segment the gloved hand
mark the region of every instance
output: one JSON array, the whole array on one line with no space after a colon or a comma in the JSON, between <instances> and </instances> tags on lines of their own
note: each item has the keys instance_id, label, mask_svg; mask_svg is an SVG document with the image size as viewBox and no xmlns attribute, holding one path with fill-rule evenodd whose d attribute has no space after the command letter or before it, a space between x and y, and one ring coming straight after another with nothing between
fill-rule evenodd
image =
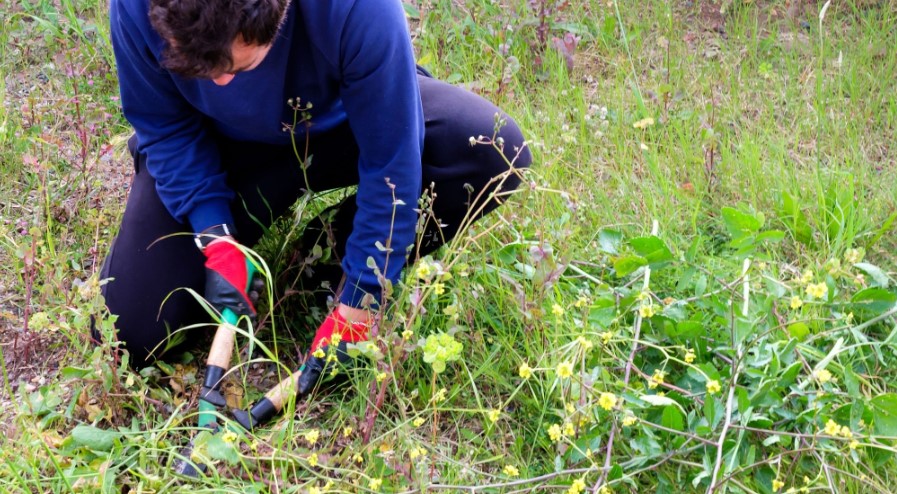
<instances>
[{"instance_id":1,"label":"gloved hand","mask_svg":"<svg viewBox=\"0 0 897 494\"><path fill-rule=\"evenodd\" d=\"M254 287L253 280L256 274L255 268L236 243L231 237L223 237L205 246L203 252L207 259L205 263L206 272L205 295L207 301L220 312L228 309L238 316L244 315L252 317L256 316L256 310L250 294Z\"/></svg>"},{"instance_id":2,"label":"gloved hand","mask_svg":"<svg viewBox=\"0 0 897 494\"><path fill-rule=\"evenodd\" d=\"M346 365L352 361L346 350L348 343L356 343L368 340L371 321L350 323L336 308L331 312L317 330L311 346L311 354L305 362L303 371L298 380L298 395L302 396L312 391L322 377L325 377L334 370L334 365Z\"/></svg>"}]
</instances>

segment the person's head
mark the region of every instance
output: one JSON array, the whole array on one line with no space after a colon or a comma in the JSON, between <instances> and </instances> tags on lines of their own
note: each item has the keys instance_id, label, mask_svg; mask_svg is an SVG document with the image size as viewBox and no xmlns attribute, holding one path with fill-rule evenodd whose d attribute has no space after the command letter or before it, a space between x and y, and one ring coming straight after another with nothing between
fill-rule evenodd
<instances>
[{"instance_id":1,"label":"person's head","mask_svg":"<svg viewBox=\"0 0 897 494\"><path fill-rule=\"evenodd\" d=\"M211 79L221 85L228 83L237 72L254 69L264 59L280 27L290 0L151 0L149 16L151 24L166 43L162 64L166 69L183 77Z\"/></svg>"}]
</instances>

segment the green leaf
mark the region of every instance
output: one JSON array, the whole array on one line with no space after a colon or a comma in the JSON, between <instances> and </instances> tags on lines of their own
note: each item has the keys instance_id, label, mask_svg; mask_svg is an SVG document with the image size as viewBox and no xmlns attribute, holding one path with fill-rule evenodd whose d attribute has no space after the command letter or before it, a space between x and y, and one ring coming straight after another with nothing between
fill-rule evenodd
<instances>
[{"instance_id":1,"label":"green leaf","mask_svg":"<svg viewBox=\"0 0 897 494\"><path fill-rule=\"evenodd\" d=\"M648 261L644 258L640 256L625 256L614 259L614 269L618 278L621 278L648 264Z\"/></svg>"},{"instance_id":2,"label":"green leaf","mask_svg":"<svg viewBox=\"0 0 897 494\"><path fill-rule=\"evenodd\" d=\"M219 460L223 460L231 464L236 464L239 460L239 456L234 443L224 441L221 435L216 434L207 442L207 450L211 458Z\"/></svg>"},{"instance_id":3,"label":"green leaf","mask_svg":"<svg viewBox=\"0 0 897 494\"><path fill-rule=\"evenodd\" d=\"M674 406L668 406L664 408L662 415L661 424L662 426L678 431L684 431L684 419L681 411Z\"/></svg>"},{"instance_id":4,"label":"green leaf","mask_svg":"<svg viewBox=\"0 0 897 494\"><path fill-rule=\"evenodd\" d=\"M120 433L114 431L102 429L88 425L78 425L72 431L71 435L75 443L96 451L108 451L113 447L115 440L120 437Z\"/></svg>"},{"instance_id":5,"label":"green leaf","mask_svg":"<svg viewBox=\"0 0 897 494\"><path fill-rule=\"evenodd\" d=\"M420 20L420 11L413 3L407 2L403 2L402 4L406 15L408 17L415 20Z\"/></svg>"},{"instance_id":6,"label":"green leaf","mask_svg":"<svg viewBox=\"0 0 897 494\"><path fill-rule=\"evenodd\" d=\"M726 228L731 236L736 239L759 232L763 225L765 220L762 214L751 215L730 207L723 207L721 211Z\"/></svg>"},{"instance_id":7,"label":"green leaf","mask_svg":"<svg viewBox=\"0 0 897 494\"><path fill-rule=\"evenodd\" d=\"M869 263L860 262L853 266L863 271L871 277L874 282L871 287L888 288L890 280L887 274L879 267Z\"/></svg>"},{"instance_id":8,"label":"green leaf","mask_svg":"<svg viewBox=\"0 0 897 494\"><path fill-rule=\"evenodd\" d=\"M874 313L879 314L891 309L897 301L897 295L881 288L867 288L856 293L851 299L851 303L855 309L864 310L868 310Z\"/></svg>"},{"instance_id":9,"label":"green leaf","mask_svg":"<svg viewBox=\"0 0 897 494\"><path fill-rule=\"evenodd\" d=\"M94 371L88 368L70 367L66 367L60 371L61 377L65 379L81 379Z\"/></svg>"},{"instance_id":10,"label":"green leaf","mask_svg":"<svg viewBox=\"0 0 897 494\"><path fill-rule=\"evenodd\" d=\"M887 393L872 398L869 402L869 406L872 410L874 421L874 430L876 434L888 436L897 436L897 394L891 393Z\"/></svg>"},{"instance_id":11,"label":"green leaf","mask_svg":"<svg viewBox=\"0 0 897 494\"><path fill-rule=\"evenodd\" d=\"M788 332L790 336L798 340L803 341L810 333L810 327L805 323L799 322L791 324L787 327Z\"/></svg>"},{"instance_id":12,"label":"green leaf","mask_svg":"<svg viewBox=\"0 0 897 494\"><path fill-rule=\"evenodd\" d=\"M614 464L610 470L608 474L608 481L612 482L613 481L623 478L623 468L618 464Z\"/></svg>"},{"instance_id":13,"label":"green leaf","mask_svg":"<svg viewBox=\"0 0 897 494\"><path fill-rule=\"evenodd\" d=\"M599 250L607 254L616 255L619 253L619 249L622 243L622 235L619 231L608 229L600 229L598 237L598 242Z\"/></svg>"},{"instance_id":14,"label":"green leaf","mask_svg":"<svg viewBox=\"0 0 897 494\"><path fill-rule=\"evenodd\" d=\"M638 237L628 241L637 254L645 258L652 267L674 260L672 253L662 240L655 236L648 236L644 237Z\"/></svg>"}]
</instances>

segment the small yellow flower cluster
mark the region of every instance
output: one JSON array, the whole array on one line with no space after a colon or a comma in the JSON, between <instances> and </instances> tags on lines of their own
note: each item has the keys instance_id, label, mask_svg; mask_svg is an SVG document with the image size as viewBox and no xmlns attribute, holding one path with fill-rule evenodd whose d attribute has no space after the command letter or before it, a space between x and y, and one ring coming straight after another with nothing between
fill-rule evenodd
<instances>
[{"instance_id":1,"label":"small yellow flower cluster","mask_svg":"<svg viewBox=\"0 0 897 494\"><path fill-rule=\"evenodd\" d=\"M414 420L412 423L414 427L419 427L425 423L425 419L420 417L419 417L415 419Z\"/></svg>"},{"instance_id":2,"label":"small yellow flower cluster","mask_svg":"<svg viewBox=\"0 0 897 494\"><path fill-rule=\"evenodd\" d=\"M490 422L494 423L498 421L501 415L501 411L497 409L493 409L488 412L488 418Z\"/></svg>"},{"instance_id":3,"label":"small yellow flower cluster","mask_svg":"<svg viewBox=\"0 0 897 494\"><path fill-rule=\"evenodd\" d=\"M593 343L585 338L584 336L578 336L576 341L579 345L583 347L583 348L586 352L590 351L593 347Z\"/></svg>"},{"instance_id":4,"label":"small yellow flower cluster","mask_svg":"<svg viewBox=\"0 0 897 494\"><path fill-rule=\"evenodd\" d=\"M409 452L409 459L413 461L420 457L424 457L427 453L426 449L422 447L413 447Z\"/></svg>"},{"instance_id":5,"label":"small yellow flower cluster","mask_svg":"<svg viewBox=\"0 0 897 494\"><path fill-rule=\"evenodd\" d=\"M378 491L381 487L383 482L381 478L371 478L369 482L369 487L371 490Z\"/></svg>"},{"instance_id":6,"label":"small yellow flower cluster","mask_svg":"<svg viewBox=\"0 0 897 494\"><path fill-rule=\"evenodd\" d=\"M580 296L573 305L577 308L582 308L588 305L589 305L589 299L584 296Z\"/></svg>"},{"instance_id":7,"label":"small yellow flower cluster","mask_svg":"<svg viewBox=\"0 0 897 494\"><path fill-rule=\"evenodd\" d=\"M554 304L553 304L551 309L552 313L555 317L559 317L563 315L565 311L565 309L560 305L556 303Z\"/></svg>"},{"instance_id":8,"label":"small yellow flower cluster","mask_svg":"<svg viewBox=\"0 0 897 494\"><path fill-rule=\"evenodd\" d=\"M633 415L629 413L627 413L622 420L622 425L625 427L630 427L636 424L638 419Z\"/></svg>"},{"instance_id":9,"label":"small yellow flower cluster","mask_svg":"<svg viewBox=\"0 0 897 494\"><path fill-rule=\"evenodd\" d=\"M599 489L598 494L612 494L613 490L606 486L603 486Z\"/></svg>"},{"instance_id":10,"label":"small yellow flower cluster","mask_svg":"<svg viewBox=\"0 0 897 494\"><path fill-rule=\"evenodd\" d=\"M830 418L826 423L823 431L828 435L837 437L840 436L849 439L853 437L853 434L849 427L840 425Z\"/></svg>"},{"instance_id":11,"label":"small yellow flower cluster","mask_svg":"<svg viewBox=\"0 0 897 494\"><path fill-rule=\"evenodd\" d=\"M349 437L352 433L354 429L350 426L345 426L343 429L342 433L343 437Z\"/></svg>"},{"instance_id":12,"label":"small yellow flower cluster","mask_svg":"<svg viewBox=\"0 0 897 494\"><path fill-rule=\"evenodd\" d=\"M312 429L308 431L304 434L305 440L311 445L315 444L319 438L320 434L317 429Z\"/></svg>"},{"instance_id":13,"label":"small yellow flower cluster","mask_svg":"<svg viewBox=\"0 0 897 494\"><path fill-rule=\"evenodd\" d=\"M655 121L652 117L647 117L633 123L633 127L637 129L643 130L649 127L654 125Z\"/></svg>"},{"instance_id":14,"label":"small yellow flower cluster","mask_svg":"<svg viewBox=\"0 0 897 494\"><path fill-rule=\"evenodd\" d=\"M656 369L653 374L651 380L648 384L649 389L654 389L665 382L666 373L658 369Z\"/></svg>"},{"instance_id":15,"label":"small yellow flower cluster","mask_svg":"<svg viewBox=\"0 0 897 494\"><path fill-rule=\"evenodd\" d=\"M388 376L386 372L379 372L375 377L377 383L380 383L385 380Z\"/></svg>"},{"instance_id":16,"label":"small yellow flower cluster","mask_svg":"<svg viewBox=\"0 0 897 494\"><path fill-rule=\"evenodd\" d=\"M573 373L573 364L570 362L563 362L557 365L556 371L559 378L565 379L572 377Z\"/></svg>"},{"instance_id":17,"label":"small yellow flower cluster","mask_svg":"<svg viewBox=\"0 0 897 494\"><path fill-rule=\"evenodd\" d=\"M231 431L226 431L222 436L222 440L226 443L234 443L238 437L237 434Z\"/></svg>"},{"instance_id":18,"label":"small yellow flower cluster","mask_svg":"<svg viewBox=\"0 0 897 494\"><path fill-rule=\"evenodd\" d=\"M435 403L439 403L445 400L447 395L447 389L443 387L438 390L433 396L432 401Z\"/></svg>"},{"instance_id":19,"label":"small yellow flower cluster","mask_svg":"<svg viewBox=\"0 0 897 494\"><path fill-rule=\"evenodd\" d=\"M798 309L803 306L803 301L800 297L795 295L790 298L790 308L794 310Z\"/></svg>"},{"instance_id":20,"label":"small yellow flower cluster","mask_svg":"<svg viewBox=\"0 0 897 494\"><path fill-rule=\"evenodd\" d=\"M525 362L519 366L518 372L520 377L524 379L529 379L532 375L532 368Z\"/></svg>"},{"instance_id":21,"label":"small yellow flower cluster","mask_svg":"<svg viewBox=\"0 0 897 494\"><path fill-rule=\"evenodd\" d=\"M610 331L606 331L599 334L602 339L602 343L606 345L613 339L614 335L614 333Z\"/></svg>"},{"instance_id":22,"label":"small yellow flower cluster","mask_svg":"<svg viewBox=\"0 0 897 494\"><path fill-rule=\"evenodd\" d=\"M689 364L693 363L696 358L696 355L693 349L687 349L684 357L684 361Z\"/></svg>"},{"instance_id":23,"label":"small yellow flower cluster","mask_svg":"<svg viewBox=\"0 0 897 494\"><path fill-rule=\"evenodd\" d=\"M828 290L828 288L825 282L821 282L816 284L808 284L805 290L806 294L812 298L822 299L826 297Z\"/></svg>"},{"instance_id":24,"label":"small yellow flower cluster","mask_svg":"<svg viewBox=\"0 0 897 494\"><path fill-rule=\"evenodd\" d=\"M509 477L516 477L520 475L519 469L516 466L512 465L506 465L502 470L505 475Z\"/></svg>"},{"instance_id":25,"label":"small yellow flower cluster","mask_svg":"<svg viewBox=\"0 0 897 494\"><path fill-rule=\"evenodd\" d=\"M863 249L850 248L845 252L844 257L845 262L852 265L860 262L863 258L865 253Z\"/></svg>"},{"instance_id":26,"label":"small yellow flower cluster","mask_svg":"<svg viewBox=\"0 0 897 494\"><path fill-rule=\"evenodd\" d=\"M717 380L709 380L706 384L706 389L708 394L712 395L720 392L722 388L720 382Z\"/></svg>"},{"instance_id":27,"label":"small yellow flower cluster","mask_svg":"<svg viewBox=\"0 0 897 494\"><path fill-rule=\"evenodd\" d=\"M814 372L813 376L819 384L825 384L831 381L833 377L831 372L826 369L821 369Z\"/></svg>"},{"instance_id":28,"label":"small yellow flower cluster","mask_svg":"<svg viewBox=\"0 0 897 494\"><path fill-rule=\"evenodd\" d=\"M568 494L581 494L585 490L586 486L584 479L577 479L571 484L570 488L565 492Z\"/></svg>"},{"instance_id":29,"label":"small yellow flower cluster","mask_svg":"<svg viewBox=\"0 0 897 494\"><path fill-rule=\"evenodd\" d=\"M312 453L307 459L309 466L313 468L317 466L318 462L318 457L317 453Z\"/></svg>"},{"instance_id":30,"label":"small yellow flower cluster","mask_svg":"<svg viewBox=\"0 0 897 494\"><path fill-rule=\"evenodd\" d=\"M772 482L772 488L773 492L777 492L786 484L778 479L774 479Z\"/></svg>"},{"instance_id":31,"label":"small yellow flower cluster","mask_svg":"<svg viewBox=\"0 0 897 494\"><path fill-rule=\"evenodd\" d=\"M809 284L812 280L814 276L812 270L806 269L802 275L799 279L799 283L804 285Z\"/></svg>"},{"instance_id":32,"label":"small yellow flower cluster","mask_svg":"<svg viewBox=\"0 0 897 494\"><path fill-rule=\"evenodd\" d=\"M574 437L576 434L575 428L571 422L568 421L564 423L563 435L567 437Z\"/></svg>"},{"instance_id":33,"label":"small yellow flower cluster","mask_svg":"<svg viewBox=\"0 0 897 494\"><path fill-rule=\"evenodd\" d=\"M649 318L653 317L656 313L656 309L654 305L650 303L643 305L639 308L639 313L642 318Z\"/></svg>"},{"instance_id":34,"label":"small yellow flower cluster","mask_svg":"<svg viewBox=\"0 0 897 494\"><path fill-rule=\"evenodd\" d=\"M563 436L561 428L559 424L552 424L548 429L548 433L551 440L555 442L559 441Z\"/></svg>"},{"instance_id":35,"label":"small yellow flower cluster","mask_svg":"<svg viewBox=\"0 0 897 494\"><path fill-rule=\"evenodd\" d=\"M619 399L612 393L606 392L602 392L599 398L598 403L600 407L607 411L609 411L615 407Z\"/></svg>"},{"instance_id":36,"label":"small yellow flower cluster","mask_svg":"<svg viewBox=\"0 0 897 494\"><path fill-rule=\"evenodd\" d=\"M409 341L413 338L414 334L413 330L407 329L402 332L402 337L404 341Z\"/></svg>"}]
</instances>

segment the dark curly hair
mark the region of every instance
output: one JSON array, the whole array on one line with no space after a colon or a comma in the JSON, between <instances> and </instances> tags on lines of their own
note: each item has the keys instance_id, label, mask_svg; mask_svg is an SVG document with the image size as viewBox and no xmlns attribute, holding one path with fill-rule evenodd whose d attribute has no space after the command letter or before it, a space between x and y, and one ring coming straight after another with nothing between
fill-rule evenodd
<instances>
[{"instance_id":1,"label":"dark curly hair","mask_svg":"<svg viewBox=\"0 0 897 494\"><path fill-rule=\"evenodd\" d=\"M280 27L290 0L150 0L149 18L153 27L166 43L162 64L168 70L181 76L193 78L208 78L230 69L233 63L231 51L233 43L239 35L247 45L266 45L273 41Z\"/></svg>"}]
</instances>

